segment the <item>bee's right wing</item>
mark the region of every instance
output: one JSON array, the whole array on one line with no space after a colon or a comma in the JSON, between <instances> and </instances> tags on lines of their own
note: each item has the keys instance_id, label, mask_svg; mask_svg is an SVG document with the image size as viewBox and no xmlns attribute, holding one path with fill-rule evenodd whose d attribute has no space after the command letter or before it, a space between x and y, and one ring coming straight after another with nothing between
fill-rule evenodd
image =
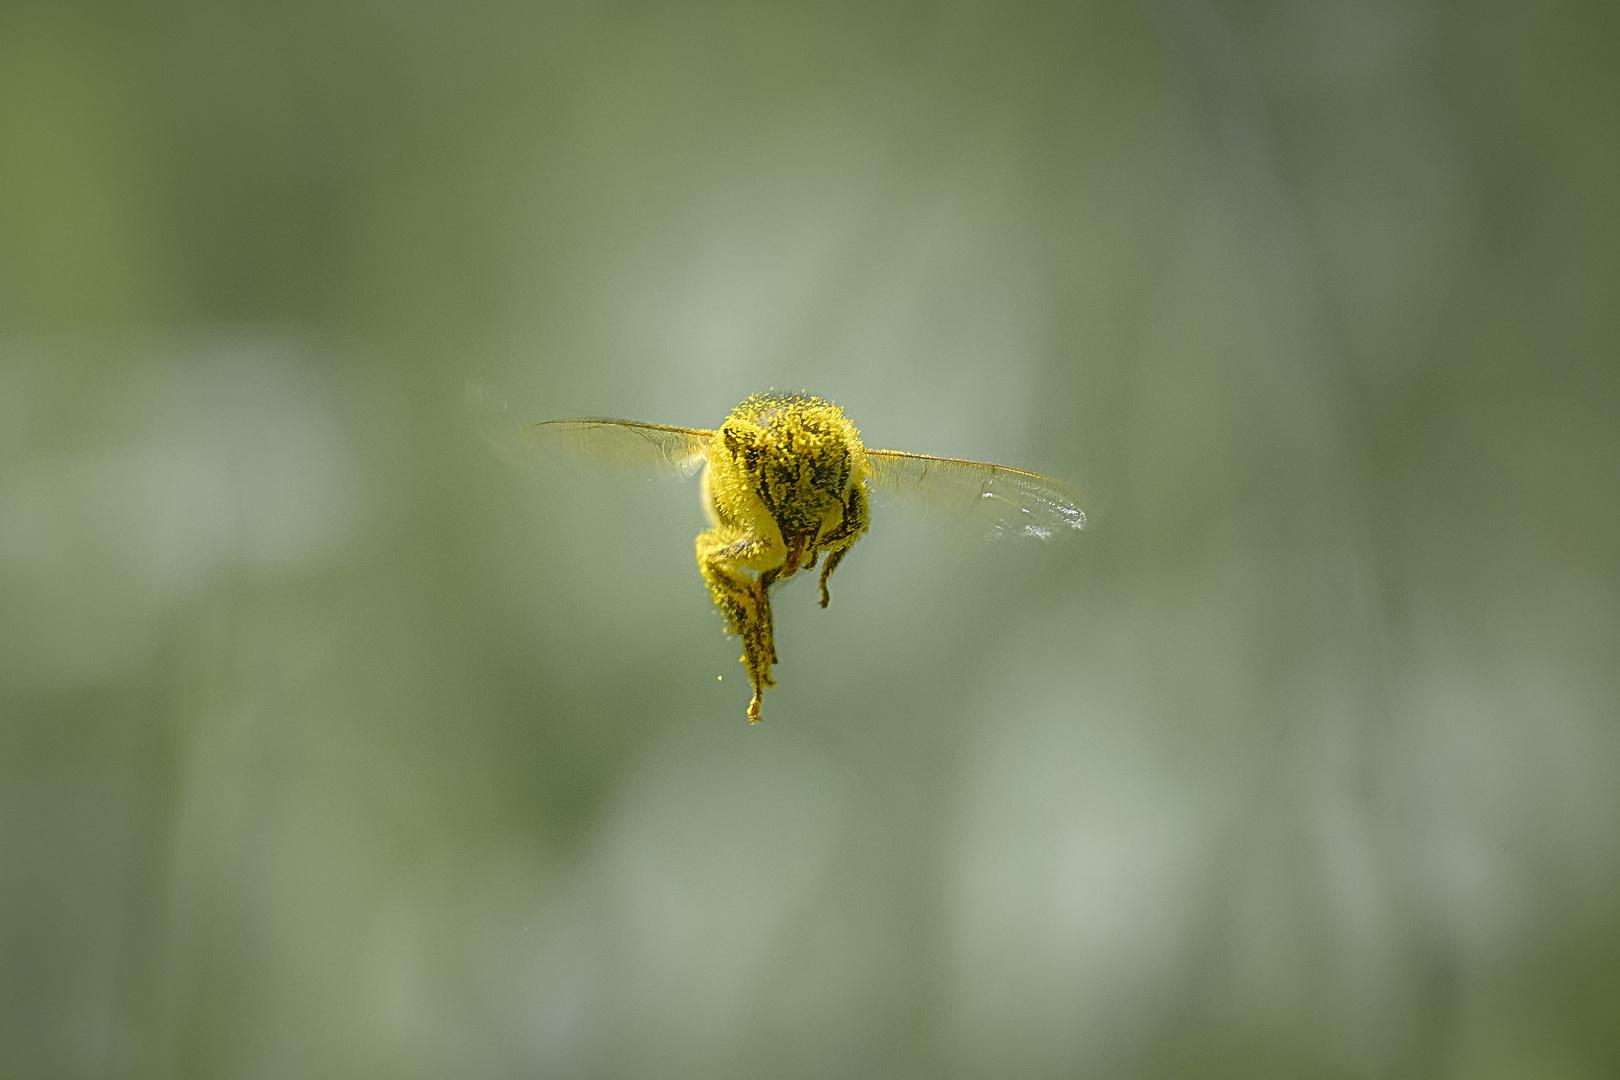
<instances>
[{"instance_id":1,"label":"bee's right wing","mask_svg":"<svg viewBox=\"0 0 1620 1080\"><path fill-rule=\"evenodd\" d=\"M712 431L595 417L528 422L518 419L491 388L479 382L467 383L468 411L476 429L497 454L509 463L525 469L548 469L565 460L618 469L648 468L662 476L689 476L704 465Z\"/></svg>"},{"instance_id":2,"label":"bee's right wing","mask_svg":"<svg viewBox=\"0 0 1620 1080\"><path fill-rule=\"evenodd\" d=\"M944 523L972 530L987 538L1020 537L1046 540L1085 528L1086 519L1078 494L1058 480L1025 471L987 463L883 450L866 450L871 486L888 494L926 518L943 519Z\"/></svg>"}]
</instances>

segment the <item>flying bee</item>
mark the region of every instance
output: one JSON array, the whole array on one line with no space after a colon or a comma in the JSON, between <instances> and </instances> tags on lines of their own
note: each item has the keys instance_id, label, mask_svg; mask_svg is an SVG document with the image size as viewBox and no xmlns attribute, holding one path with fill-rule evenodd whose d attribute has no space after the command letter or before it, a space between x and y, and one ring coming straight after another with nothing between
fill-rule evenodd
<instances>
[{"instance_id":1,"label":"flying bee","mask_svg":"<svg viewBox=\"0 0 1620 1080\"><path fill-rule=\"evenodd\" d=\"M987 536L1045 539L1084 527L1085 517L1074 492L1057 480L1026 471L981 462L865 448L854 425L837 405L808 395L755 394L735 408L716 431L595 417L518 422L485 385L468 383L468 403L476 426L499 455L516 464L547 463L563 451L599 464L652 467L662 474L689 476L701 470L702 503L712 526L695 540L698 567L729 632L743 641L742 658L754 690L746 716L758 723L764 689L776 685L770 669L777 663L769 592L774 584L820 564L820 606L829 605L829 577L870 525L869 494L876 488L916 507L980 525Z\"/></svg>"}]
</instances>

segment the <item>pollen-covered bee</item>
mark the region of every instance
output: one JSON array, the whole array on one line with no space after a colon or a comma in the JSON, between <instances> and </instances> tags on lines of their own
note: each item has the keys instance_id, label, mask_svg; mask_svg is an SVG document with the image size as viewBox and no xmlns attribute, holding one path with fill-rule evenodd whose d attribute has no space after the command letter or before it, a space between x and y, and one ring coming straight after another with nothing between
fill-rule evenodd
<instances>
[{"instance_id":1,"label":"pollen-covered bee","mask_svg":"<svg viewBox=\"0 0 1620 1080\"><path fill-rule=\"evenodd\" d=\"M870 529L869 492L878 488L920 508L977 523L988 536L1025 536L1043 540L1085 526L1085 516L1074 493L1061 482L1033 473L986 463L865 448L854 425L836 404L805 395L756 394L735 408L716 431L602 418L579 418L520 423L486 386L468 384L469 410L482 435L502 457L524 466L566 451L599 463L654 467L663 474L688 476L702 469L702 502L712 527L696 537L697 564L730 633L742 639L753 696L747 711L749 722L759 722L763 689L776 685L770 669L777 663L769 594L772 585L820 563L820 605L829 604L829 579L852 545Z\"/></svg>"}]
</instances>

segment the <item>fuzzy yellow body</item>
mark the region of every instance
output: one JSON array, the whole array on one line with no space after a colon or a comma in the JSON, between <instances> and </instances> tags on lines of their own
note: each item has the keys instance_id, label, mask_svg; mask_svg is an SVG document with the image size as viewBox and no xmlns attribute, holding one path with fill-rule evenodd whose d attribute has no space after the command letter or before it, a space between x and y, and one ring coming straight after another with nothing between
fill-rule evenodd
<instances>
[{"instance_id":1,"label":"fuzzy yellow body","mask_svg":"<svg viewBox=\"0 0 1620 1080\"><path fill-rule=\"evenodd\" d=\"M828 579L846 552L870 527L870 513L865 483L866 457L857 430L840 408L819 399L797 396L754 395L737 407L711 438L703 480L703 502L713 527L696 538L699 569L731 631L743 640L743 658L754 690L747 714L751 723L759 720L763 689L775 685L770 668L777 662L769 597L772 584L801 570L811 570L825 554L820 577L820 606L829 604Z\"/></svg>"}]
</instances>

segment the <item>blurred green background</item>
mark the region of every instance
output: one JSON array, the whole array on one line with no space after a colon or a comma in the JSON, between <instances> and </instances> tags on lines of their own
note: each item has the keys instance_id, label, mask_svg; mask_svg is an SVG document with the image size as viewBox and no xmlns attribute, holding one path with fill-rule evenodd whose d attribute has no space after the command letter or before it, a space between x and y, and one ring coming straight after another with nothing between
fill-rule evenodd
<instances>
[{"instance_id":1,"label":"blurred green background","mask_svg":"<svg viewBox=\"0 0 1620 1080\"><path fill-rule=\"evenodd\" d=\"M671 4L9 0L0 10L0 1077L1615 1077L1620 1067L1620 17L1612 3ZM1090 492L1093 528L1066 543L964 547L882 504L821 612L803 582L778 594L779 684L757 729L745 724L746 678L696 572L697 485L515 473L476 440L461 406L467 378L487 378L534 415L605 414L708 428L751 391L807 389L844 405L870 445L1001 461L1072 479Z\"/></svg>"}]
</instances>

